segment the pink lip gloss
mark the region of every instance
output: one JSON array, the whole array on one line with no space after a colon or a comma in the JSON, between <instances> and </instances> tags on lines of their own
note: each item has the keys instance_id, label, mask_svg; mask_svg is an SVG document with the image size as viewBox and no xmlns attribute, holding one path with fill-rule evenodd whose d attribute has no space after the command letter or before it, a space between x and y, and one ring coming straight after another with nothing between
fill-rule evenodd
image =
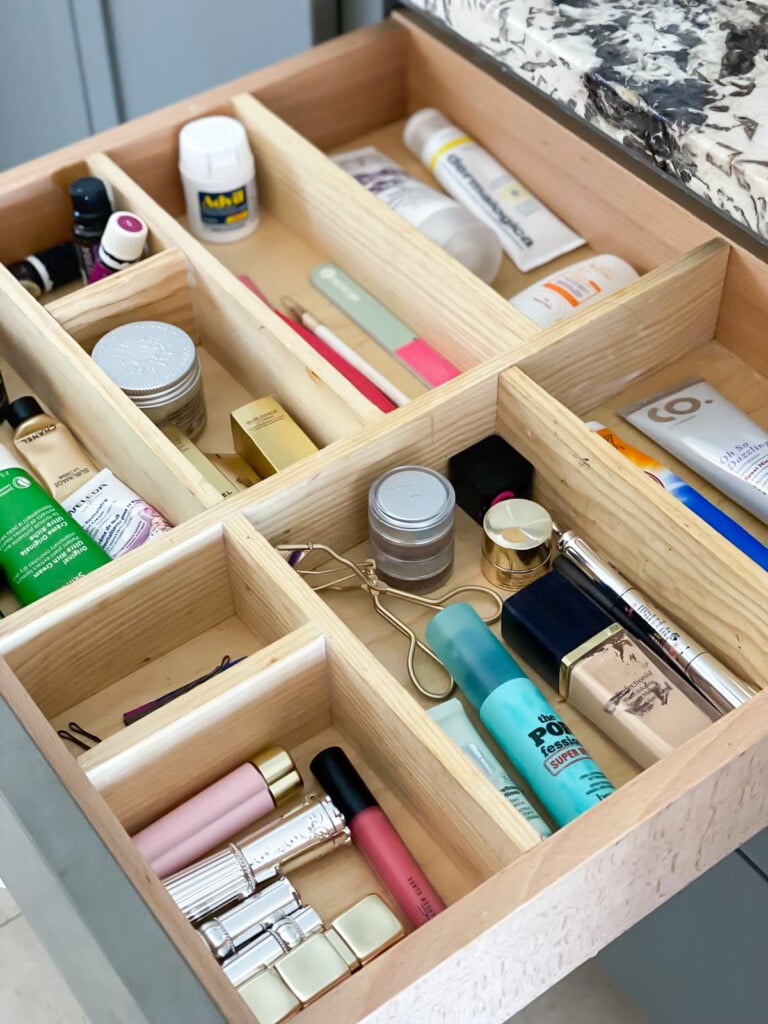
<instances>
[{"instance_id":1,"label":"pink lip gloss","mask_svg":"<svg viewBox=\"0 0 768 1024\"><path fill-rule=\"evenodd\" d=\"M282 747L270 747L163 816L133 836L134 843L160 878L165 878L188 866L209 851L273 810L277 804L291 797L301 788L302 780L289 754Z\"/></svg>"},{"instance_id":2,"label":"pink lip gloss","mask_svg":"<svg viewBox=\"0 0 768 1024\"><path fill-rule=\"evenodd\" d=\"M445 909L445 904L424 873L342 749L338 747L330 747L323 750L314 757L310 765L311 771L346 819L353 841L390 892L410 924L416 929Z\"/></svg>"}]
</instances>

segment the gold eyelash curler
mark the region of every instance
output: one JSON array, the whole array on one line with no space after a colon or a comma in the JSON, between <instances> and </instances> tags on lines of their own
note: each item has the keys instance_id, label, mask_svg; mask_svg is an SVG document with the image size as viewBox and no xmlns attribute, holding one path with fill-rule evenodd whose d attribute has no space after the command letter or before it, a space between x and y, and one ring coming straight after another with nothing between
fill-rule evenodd
<instances>
[{"instance_id":1,"label":"gold eyelash curler","mask_svg":"<svg viewBox=\"0 0 768 1024\"><path fill-rule=\"evenodd\" d=\"M281 544L276 546L278 551L290 554L289 563L318 593L324 590L343 591L359 588L369 594L375 611L408 639L407 669L410 680L419 693L431 700L440 700L449 696L454 688L454 680L443 664L426 644L419 640L414 631L383 603L387 598L401 600L438 611L462 594L478 594L492 603L494 613L480 618L489 626L500 618L503 605L501 597L490 588L480 585L466 585L457 587L434 598L417 595L392 587L377 576L375 559L367 559L359 563L346 558L327 545L321 544ZM419 680L415 665L415 657L419 651L437 664L448 676L448 686L441 692L430 691ZM329 568L313 569L300 568L299 563L305 555L316 551L322 552L340 564ZM307 577L321 577L336 574L333 578L315 583Z\"/></svg>"}]
</instances>

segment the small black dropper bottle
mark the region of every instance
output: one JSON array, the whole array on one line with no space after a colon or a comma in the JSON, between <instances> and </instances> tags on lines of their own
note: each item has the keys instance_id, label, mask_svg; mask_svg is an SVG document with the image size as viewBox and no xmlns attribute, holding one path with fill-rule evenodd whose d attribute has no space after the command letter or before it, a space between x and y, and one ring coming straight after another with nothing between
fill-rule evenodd
<instances>
[{"instance_id":1,"label":"small black dropper bottle","mask_svg":"<svg viewBox=\"0 0 768 1024\"><path fill-rule=\"evenodd\" d=\"M74 241L77 247L82 277L87 282L94 262L98 245L112 211L111 204L104 183L98 178L89 176L78 179L70 184L69 192L72 203L74 223L73 228Z\"/></svg>"}]
</instances>

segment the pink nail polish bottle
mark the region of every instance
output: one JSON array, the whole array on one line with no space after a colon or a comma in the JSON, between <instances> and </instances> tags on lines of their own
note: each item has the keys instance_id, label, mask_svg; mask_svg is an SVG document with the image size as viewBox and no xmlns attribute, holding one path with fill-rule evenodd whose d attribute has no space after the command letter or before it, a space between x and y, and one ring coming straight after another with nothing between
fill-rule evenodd
<instances>
[{"instance_id":1,"label":"pink nail polish bottle","mask_svg":"<svg viewBox=\"0 0 768 1024\"><path fill-rule=\"evenodd\" d=\"M302 779L289 753L283 748L275 746L268 748L160 818L133 836L133 841L160 878L165 878L186 867L217 846L271 811L280 803L294 796L302 788Z\"/></svg>"}]
</instances>

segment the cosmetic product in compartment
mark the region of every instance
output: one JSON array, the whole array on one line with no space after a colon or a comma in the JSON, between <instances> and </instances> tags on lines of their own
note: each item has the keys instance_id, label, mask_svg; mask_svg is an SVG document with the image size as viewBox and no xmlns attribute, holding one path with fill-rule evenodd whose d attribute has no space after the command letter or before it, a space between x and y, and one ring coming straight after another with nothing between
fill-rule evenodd
<instances>
[{"instance_id":1,"label":"cosmetic product in compartment","mask_svg":"<svg viewBox=\"0 0 768 1024\"><path fill-rule=\"evenodd\" d=\"M506 600L502 617L502 633L507 643L568 700L643 767L649 766L710 725L712 718L689 695L690 689L641 642L636 640L560 573L551 573Z\"/></svg>"},{"instance_id":2,"label":"cosmetic product in compartment","mask_svg":"<svg viewBox=\"0 0 768 1024\"><path fill-rule=\"evenodd\" d=\"M125 211L119 211L112 214L101 237L93 266L88 276L88 283L91 284L131 266L140 260L144 252L148 231L147 226L141 218Z\"/></svg>"},{"instance_id":3,"label":"cosmetic product in compartment","mask_svg":"<svg viewBox=\"0 0 768 1024\"><path fill-rule=\"evenodd\" d=\"M162 878L181 870L222 842L271 812L279 804L292 798L301 788L302 780L288 752L278 747L270 747L145 828L132 838L157 874Z\"/></svg>"},{"instance_id":4,"label":"cosmetic product in compartment","mask_svg":"<svg viewBox=\"0 0 768 1024\"><path fill-rule=\"evenodd\" d=\"M28 255L22 260L7 265L7 269L32 296L38 299L54 290L80 279L81 273L77 249L74 243L68 241L60 243L40 252Z\"/></svg>"},{"instance_id":5,"label":"cosmetic product in compartment","mask_svg":"<svg viewBox=\"0 0 768 1024\"><path fill-rule=\"evenodd\" d=\"M560 220L486 150L435 108L424 108L411 115L404 127L404 142L431 172L453 198L496 233L506 253L522 271L532 270L583 245L585 241Z\"/></svg>"},{"instance_id":6,"label":"cosmetic product in compartment","mask_svg":"<svg viewBox=\"0 0 768 1024\"><path fill-rule=\"evenodd\" d=\"M570 530L559 534L557 548L564 553L553 560L553 568L564 575L614 620L647 644L670 665L682 673L694 689L722 714L756 696L759 690L751 684L738 677L679 626L673 622L645 595L636 588L582 539Z\"/></svg>"},{"instance_id":7,"label":"cosmetic product in compartment","mask_svg":"<svg viewBox=\"0 0 768 1024\"><path fill-rule=\"evenodd\" d=\"M562 826L611 795L613 787L578 739L557 714L519 665L469 606L458 604L444 609L431 620L426 631L426 640L449 670L479 714L483 723L530 786L556 824Z\"/></svg>"},{"instance_id":8,"label":"cosmetic product in compartment","mask_svg":"<svg viewBox=\"0 0 768 1024\"><path fill-rule=\"evenodd\" d=\"M337 154L333 158L334 162L364 187L487 283L492 282L498 273L501 261L501 247L495 232L473 214L444 194L419 182L393 160L373 146L369 146Z\"/></svg>"},{"instance_id":9,"label":"cosmetic product in compartment","mask_svg":"<svg viewBox=\"0 0 768 1024\"><path fill-rule=\"evenodd\" d=\"M507 498L530 498L534 466L500 436L493 433L451 457L448 462L448 475L456 494L457 505L480 525L491 506Z\"/></svg>"},{"instance_id":10,"label":"cosmetic product in compartment","mask_svg":"<svg viewBox=\"0 0 768 1024\"><path fill-rule=\"evenodd\" d=\"M11 589L21 604L29 604L109 562L111 558L40 486L7 449L0 445L0 565Z\"/></svg>"},{"instance_id":11,"label":"cosmetic product in compartment","mask_svg":"<svg viewBox=\"0 0 768 1024\"><path fill-rule=\"evenodd\" d=\"M177 326L160 321L139 321L125 324L105 334L93 348L92 357L96 363L133 402L158 426L173 425L182 430L193 440L200 435L206 425L206 409L200 363L193 340Z\"/></svg>"},{"instance_id":12,"label":"cosmetic product in compartment","mask_svg":"<svg viewBox=\"0 0 768 1024\"><path fill-rule=\"evenodd\" d=\"M98 246L112 212L112 204L103 180L90 175L72 182L69 187L69 194L72 206L73 228L74 241L77 248L83 282L89 281L97 256Z\"/></svg>"},{"instance_id":13,"label":"cosmetic product in compartment","mask_svg":"<svg viewBox=\"0 0 768 1024\"><path fill-rule=\"evenodd\" d=\"M548 570L552 549L552 519L547 510L537 503L526 499L511 498L495 502L485 514L483 521L482 574L493 584L505 590L516 591L538 579Z\"/></svg>"},{"instance_id":14,"label":"cosmetic product in compartment","mask_svg":"<svg viewBox=\"0 0 768 1024\"><path fill-rule=\"evenodd\" d=\"M445 904L416 862L378 803L341 748L331 747L318 753L312 761L310 767L313 774L338 805L348 824L352 839L385 884L412 927L418 927L430 920L445 908Z\"/></svg>"},{"instance_id":15,"label":"cosmetic product in compartment","mask_svg":"<svg viewBox=\"0 0 768 1024\"><path fill-rule=\"evenodd\" d=\"M639 275L627 262L615 256L603 254L564 268L551 276L510 297L509 301L517 309L543 328L547 328L578 312L583 308L611 295L637 280Z\"/></svg>"},{"instance_id":16,"label":"cosmetic product in compartment","mask_svg":"<svg viewBox=\"0 0 768 1024\"><path fill-rule=\"evenodd\" d=\"M453 567L455 499L453 488L446 478L428 467L407 465L396 467L383 474L371 486L368 498L369 537L371 549L380 577L398 587L418 593L437 589L449 578Z\"/></svg>"},{"instance_id":17,"label":"cosmetic product in compartment","mask_svg":"<svg viewBox=\"0 0 768 1024\"><path fill-rule=\"evenodd\" d=\"M768 547L737 521L670 469L651 456L628 443L613 430L596 421L591 421L588 425L625 457L716 531L764 569L768 571Z\"/></svg>"},{"instance_id":18,"label":"cosmetic product in compartment","mask_svg":"<svg viewBox=\"0 0 768 1024\"><path fill-rule=\"evenodd\" d=\"M29 464L55 499L61 502L81 486L93 480L99 470L65 425L48 415L33 396L23 396L12 401L6 410L6 417L14 433L14 445L19 453Z\"/></svg>"},{"instance_id":19,"label":"cosmetic product in compartment","mask_svg":"<svg viewBox=\"0 0 768 1024\"><path fill-rule=\"evenodd\" d=\"M764 524L768 524L768 432L703 379L694 379L666 389L621 410L621 414L627 421L657 442L752 514Z\"/></svg>"},{"instance_id":20,"label":"cosmetic product in compartment","mask_svg":"<svg viewBox=\"0 0 768 1024\"><path fill-rule=\"evenodd\" d=\"M428 710L428 714L505 797L510 803L537 831L544 839L551 834L551 829L520 789L513 781L470 720L460 700L453 698L436 705Z\"/></svg>"},{"instance_id":21,"label":"cosmetic product in compartment","mask_svg":"<svg viewBox=\"0 0 768 1024\"><path fill-rule=\"evenodd\" d=\"M317 447L285 410L271 395L254 401L231 412L232 436L236 453L262 478L272 475L317 451Z\"/></svg>"}]
</instances>

